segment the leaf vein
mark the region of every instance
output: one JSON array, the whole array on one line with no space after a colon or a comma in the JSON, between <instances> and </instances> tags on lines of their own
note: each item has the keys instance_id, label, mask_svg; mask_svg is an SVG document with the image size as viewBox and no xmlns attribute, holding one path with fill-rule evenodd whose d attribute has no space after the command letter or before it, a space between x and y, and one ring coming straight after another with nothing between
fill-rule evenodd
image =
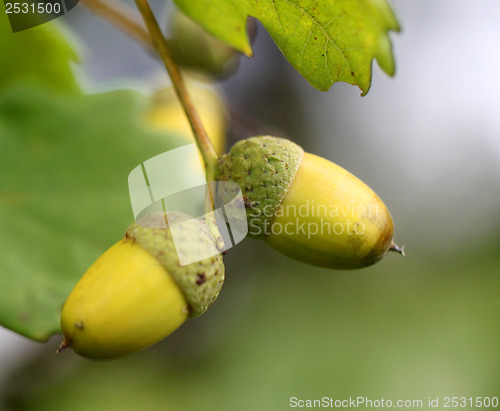
<instances>
[{"instance_id":1,"label":"leaf vein","mask_svg":"<svg viewBox=\"0 0 500 411\"><path fill-rule=\"evenodd\" d=\"M329 76L331 82L332 81L333 83L333 77L330 71L328 64L328 44L329 43L325 42L325 50L324 54L325 62L325 67Z\"/></svg>"},{"instance_id":2,"label":"leaf vein","mask_svg":"<svg viewBox=\"0 0 500 411\"><path fill-rule=\"evenodd\" d=\"M308 38L301 52L301 56L303 59L303 56L307 47L309 44L312 37L312 35L316 26L313 26L310 31L309 34Z\"/></svg>"},{"instance_id":3,"label":"leaf vein","mask_svg":"<svg viewBox=\"0 0 500 411\"><path fill-rule=\"evenodd\" d=\"M275 0L272 0L273 8L277 16L278 22L281 30L284 35L285 32L284 28L281 22L281 16L277 9Z\"/></svg>"},{"instance_id":4,"label":"leaf vein","mask_svg":"<svg viewBox=\"0 0 500 411\"><path fill-rule=\"evenodd\" d=\"M347 65L350 71L352 72L352 68L351 65L342 51L339 47L335 42L335 39L332 38L326 30L326 26L322 26L310 13L306 12L317 3L316 2L310 7L306 9L302 8L297 4L290 0L280 0L294 7L300 11L304 16L300 16L296 23L296 27L302 17L305 16L315 25L320 29L323 35L326 39L325 46L325 65L331 81L333 81L333 78L330 72L328 65L328 60L327 56L328 48L328 44L331 43L332 45L340 55L344 61ZM335 19L334 17L327 25L331 23Z\"/></svg>"}]
</instances>

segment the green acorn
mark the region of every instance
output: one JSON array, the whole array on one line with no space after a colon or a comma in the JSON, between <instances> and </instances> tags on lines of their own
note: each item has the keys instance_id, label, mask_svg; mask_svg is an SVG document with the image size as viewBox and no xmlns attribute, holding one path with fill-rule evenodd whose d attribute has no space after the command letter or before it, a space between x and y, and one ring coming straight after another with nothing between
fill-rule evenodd
<instances>
[{"instance_id":1,"label":"green acorn","mask_svg":"<svg viewBox=\"0 0 500 411\"><path fill-rule=\"evenodd\" d=\"M166 217L162 211L149 215L130 226L123 239L106 251L87 271L74 288L64 305L61 316L61 327L65 338L58 351L69 346L82 356L95 359L109 359L124 356L140 350L159 341L174 331L189 317L196 317L205 312L218 296L224 280L224 266L221 255L217 254L199 261L197 256L210 255L217 245L208 225L181 213L170 213L168 222L172 226L182 221L182 228L176 231L175 244L170 226L166 226ZM181 266L180 261L185 260L197 262Z\"/></svg>"},{"instance_id":2,"label":"green acorn","mask_svg":"<svg viewBox=\"0 0 500 411\"><path fill-rule=\"evenodd\" d=\"M286 139L267 136L257 136L236 143L229 152L221 157L219 179L223 181L235 181L240 187L244 197L250 236L262 239L276 249L293 258L315 265L331 268L345 269L360 268L377 262L390 250L402 252L393 242L393 221L386 207L380 199L368 186L344 169L332 162L304 151L300 146Z\"/></svg>"}]
</instances>

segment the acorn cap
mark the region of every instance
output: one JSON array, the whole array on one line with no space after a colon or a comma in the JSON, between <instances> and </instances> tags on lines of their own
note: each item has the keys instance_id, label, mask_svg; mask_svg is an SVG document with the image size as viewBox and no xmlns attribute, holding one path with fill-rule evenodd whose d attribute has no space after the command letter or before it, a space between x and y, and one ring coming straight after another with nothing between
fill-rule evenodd
<instances>
[{"instance_id":1,"label":"acorn cap","mask_svg":"<svg viewBox=\"0 0 500 411\"><path fill-rule=\"evenodd\" d=\"M265 136L258 136L237 142L231 149L229 153L222 156L220 160L220 168L219 179L223 181L233 181L241 187L246 208L249 230L248 235L255 237L262 236L268 231L264 228L271 223L276 211L282 202L293 180L302 160L304 152L301 147L287 139Z\"/></svg>"},{"instance_id":2,"label":"acorn cap","mask_svg":"<svg viewBox=\"0 0 500 411\"><path fill-rule=\"evenodd\" d=\"M217 297L222 287L224 279L224 266L221 253L187 265L181 266L170 228L166 226L167 218L164 212L156 212L150 214L130 225L126 232L125 237L134 239L138 244L151 253L168 272L172 277L183 293L189 306L189 317L196 317L204 313ZM207 225L201 221L179 212L168 212L168 221L171 225L182 222L182 228L176 236L175 241L179 247L179 251L184 258L199 255L207 255L207 250L213 249L215 241Z\"/></svg>"}]
</instances>

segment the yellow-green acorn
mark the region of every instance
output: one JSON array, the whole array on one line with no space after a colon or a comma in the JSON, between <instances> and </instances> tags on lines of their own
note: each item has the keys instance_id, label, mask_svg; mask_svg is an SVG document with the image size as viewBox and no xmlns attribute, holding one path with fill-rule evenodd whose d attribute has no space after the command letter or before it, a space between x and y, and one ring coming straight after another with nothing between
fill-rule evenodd
<instances>
[{"instance_id":1,"label":"yellow-green acorn","mask_svg":"<svg viewBox=\"0 0 500 411\"><path fill-rule=\"evenodd\" d=\"M166 217L162 211L149 215L130 226L123 239L106 251L87 271L79 281L63 306L61 317L61 326L64 338L59 350L69 347L82 356L94 359L108 359L125 356L152 345L176 330L187 318L200 316L217 297L223 284L225 271L221 253L181 267L175 246L195 260L197 255L210 255L205 251L213 249L215 240L206 224L181 213L169 213L168 218L170 224L182 222L182 230L176 231L175 244L169 227L159 228L165 225Z\"/></svg>"},{"instance_id":2,"label":"yellow-green acorn","mask_svg":"<svg viewBox=\"0 0 500 411\"><path fill-rule=\"evenodd\" d=\"M300 146L286 139L267 136L259 136L240 141L220 160L220 180L236 182L242 190L246 209L250 236L262 239L274 248L291 257L311 264L330 268L351 269L367 266L379 261L389 250L403 252L393 241L393 221L383 202L367 185L346 170L332 162L318 156L304 152Z\"/></svg>"}]
</instances>

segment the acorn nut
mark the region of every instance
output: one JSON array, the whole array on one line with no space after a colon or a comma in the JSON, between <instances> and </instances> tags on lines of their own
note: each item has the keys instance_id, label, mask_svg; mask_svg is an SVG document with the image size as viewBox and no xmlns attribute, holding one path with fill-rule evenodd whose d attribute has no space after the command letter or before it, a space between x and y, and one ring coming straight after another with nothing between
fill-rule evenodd
<instances>
[{"instance_id":1,"label":"acorn nut","mask_svg":"<svg viewBox=\"0 0 500 411\"><path fill-rule=\"evenodd\" d=\"M218 296L224 280L224 268L221 253L197 262L181 266L170 228L157 228L165 225L166 218L163 212L155 212L130 225L123 239L106 251L87 271L79 281L64 304L61 316L61 326L64 338L58 351L69 346L80 355L94 359L109 359L125 356L152 345L175 331L187 318L200 316ZM169 213L169 223L183 222L182 230L175 240L182 252L192 256L203 255L208 246L213 248L215 240L206 224L181 213Z\"/></svg>"},{"instance_id":2,"label":"acorn nut","mask_svg":"<svg viewBox=\"0 0 500 411\"><path fill-rule=\"evenodd\" d=\"M314 265L339 269L353 269L370 265L380 260L388 250L403 252L393 241L393 221L384 203L366 184L338 165L321 157L305 152L300 146L286 139L267 136L258 136L237 142L221 159L219 179L223 181L233 181L240 186L244 199L250 236L260 238L277 250L293 258Z\"/></svg>"}]
</instances>

